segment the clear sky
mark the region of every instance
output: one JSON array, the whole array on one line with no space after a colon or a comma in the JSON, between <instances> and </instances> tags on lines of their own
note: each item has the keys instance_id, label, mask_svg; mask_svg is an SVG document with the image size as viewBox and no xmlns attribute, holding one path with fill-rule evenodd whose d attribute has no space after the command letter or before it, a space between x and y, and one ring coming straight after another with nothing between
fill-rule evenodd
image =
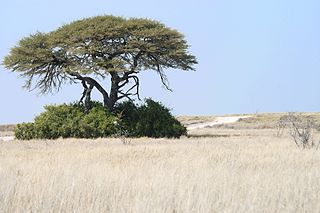
<instances>
[{"instance_id":1,"label":"clear sky","mask_svg":"<svg viewBox=\"0 0 320 213\"><path fill-rule=\"evenodd\" d=\"M159 78L156 74L147 72L141 75L141 97L152 97L170 107L175 115L207 115L245 113L292 111L320 111L320 11L320 0L199 0L195 1L169 0L92 0L88 1L80 0L2 0L0 4L1 17L0 22L1 29L0 56L1 60L20 39L38 31L43 32L54 30L63 24L82 18L98 15L109 14L126 17L139 17L155 19L183 33L190 44L190 52L197 56L199 64L196 66L197 72L172 71L168 72L170 84L174 92L169 92L162 88ZM26 121L30 121L43 110L43 104L70 102L80 99L80 85L65 86L59 93L42 96L22 89L24 79L0 66L0 124L14 123Z\"/></svg>"}]
</instances>

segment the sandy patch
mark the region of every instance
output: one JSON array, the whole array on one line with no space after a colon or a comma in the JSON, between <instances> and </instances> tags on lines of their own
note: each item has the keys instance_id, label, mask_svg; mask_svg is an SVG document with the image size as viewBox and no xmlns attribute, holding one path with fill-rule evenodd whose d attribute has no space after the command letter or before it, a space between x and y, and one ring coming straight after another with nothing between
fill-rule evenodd
<instances>
[{"instance_id":1,"label":"sandy patch","mask_svg":"<svg viewBox=\"0 0 320 213\"><path fill-rule=\"evenodd\" d=\"M0 136L0 141L10 141L14 140L14 136L2 136L1 138Z\"/></svg>"},{"instance_id":2,"label":"sandy patch","mask_svg":"<svg viewBox=\"0 0 320 213\"><path fill-rule=\"evenodd\" d=\"M240 120L241 119L252 117L253 116L227 116L223 117L216 117L214 121L201 123L195 124L194 124L187 126L187 130L199 129L201 128L212 127L218 125L233 123L234 123Z\"/></svg>"}]
</instances>

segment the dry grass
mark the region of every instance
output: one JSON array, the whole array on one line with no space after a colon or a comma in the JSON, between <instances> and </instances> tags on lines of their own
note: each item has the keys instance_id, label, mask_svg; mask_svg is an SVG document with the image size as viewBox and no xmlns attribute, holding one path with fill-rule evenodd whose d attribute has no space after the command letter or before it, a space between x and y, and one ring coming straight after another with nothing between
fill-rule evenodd
<instances>
[{"instance_id":1,"label":"dry grass","mask_svg":"<svg viewBox=\"0 0 320 213\"><path fill-rule=\"evenodd\" d=\"M0 125L0 132L10 132L14 131L14 130L16 126L15 124L10 124L6 125Z\"/></svg>"},{"instance_id":2,"label":"dry grass","mask_svg":"<svg viewBox=\"0 0 320 213\"><path fill-rule=\"evenodd\" d=\"M286 113L261 113L257 114L240 114L246 116L252 116L248 118L241 119L237 122L228 124L218 125L211 128L213 128L218 129L216 128L229 129L271 129L275 128L275 127L281 116L288 114ZM183 124L188 125L189 123L185 121L193 121L196 119L196 123L201 123L209 121L213 121L215 117L211 116L183 116L178 118ZM316 122L320 123L320 113L315 112L313 113L297 113L302 115L303 116L308 116L314 119ZM232 115L235 116L240 116L238 115ZM225 116L229 116L231 115L227 115Z\"/></svg>"},{"instance_id":3,"label":"dry grass","mask_svg":"<svg viewBox=\"0 0 320 213\"><path fill-rule=\"evenodd\" d=\"M240 137L244 136L257 137L258 140L261 136L276 136L277 134L277 130L275 129L262 129L236 128L212 128L208 127L210 128L205 128L189 130L188 132L188 136L191 137L203 137L201 136L208 137L229 137L236 136Z\"/></svg>"},{"instance_id":4,"label":"dry grass","mask_svg":"<svg viewBox=\"0 0 320 213\"><path fill-rule=\"evenodd\" d=\"M0 125L0 137L7 136L13 136L14 134L14 132L13 132L16 126L17 125L11 124L7 125Z\"/></svg>"},{"instance_id":5,"label":"dry grass","mask_svg":"<svg viewBox=\"0 0 320 213\"><path fill-rule=\"evenodd\" d=\"M201 123L205 122L209 122L214 121L215 117L216 116L177 116L177 118L182 124L187 126L188 125Z\"/></svg>"},{"instance_id":6,"label":"dry grass","mask_svg":"<svg viewBox=\"0 0 320 213\"><path fill-rule=\"evenodd\" d=\"M10 131L0 131L0 137L7 136L13 136L14 134L14 132Z\"/></svg>"},{"instance_id":7,"label":"dry grass","mask_svg":"<svg viewBox=\"0 0 320 213\"><path fill-rule=\"evenodd\" d=\"M132 145L126 146L116 139L39 141L23 142L0 142L0 212L320 212L320 152L315 150L300 150L287 138L278 138L264 133L257 137L244 133L240 136L222 138L207 138L171 140L137 139L132 140Z\"/></svg>"}]
</instances>

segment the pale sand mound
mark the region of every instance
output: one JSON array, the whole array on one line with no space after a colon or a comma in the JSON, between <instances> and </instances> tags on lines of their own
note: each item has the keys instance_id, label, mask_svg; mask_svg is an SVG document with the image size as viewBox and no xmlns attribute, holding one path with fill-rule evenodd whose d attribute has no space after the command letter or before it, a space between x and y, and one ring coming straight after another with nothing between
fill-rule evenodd
<instances>
[{"instance_id":1,"label":"pale sand mound","mask_svg":"<svg viewBox=\"0 0 320 213\"><path fill-rule=\"evenodd\" d=\"M1 138L0 136L0 141L10 141L14 140L14 136L2 136Z\"/></svg>"},{"instance_id":2,"label":"pale sand mound","mask_svg":"<svg viewBox=\"0 0 320 213\"><path fill-rule=\"evenodd\" d=\"M253 116L227 116L223 117L216 117L214 121L201 123L195 124L194 124L187 126L187 130L199 129L200 128L212 127L218 125L233 123L239 121L239 119L242 119L251 117Z\"/></svg>"}]
</instances>

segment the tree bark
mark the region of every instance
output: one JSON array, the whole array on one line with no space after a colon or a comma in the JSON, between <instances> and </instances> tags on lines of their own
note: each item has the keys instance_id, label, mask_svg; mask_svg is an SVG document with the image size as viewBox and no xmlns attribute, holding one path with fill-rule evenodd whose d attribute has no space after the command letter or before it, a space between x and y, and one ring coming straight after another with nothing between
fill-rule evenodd
<instances>
[{"instance_id":1,"label":"tree bark","mask_svg":"<svg viewBox=\"0 0 320 213\"><path fill-rule=\"evenodd\" d=\"M110 73L111 77L111 81L110 96L108 93L97 81L90 77L82 76L78 72L74 72L68 73L71 75L82 81L83 86L84 90L83 94L80 100L81 101L85 98L84 105L86 110L89 110L90 108L91 92L94 87L102 94L104 107L105 107L111 112L113 112L115 105L117 101L123 98L127 98L131 101L130 96L137 95L139 99L139 80L137 76L133 75L136 72L131 72L125 73L121 78L118 73L114 72ZM129 79L134 79L135 84L125 92L120 89L129 83ZM137 92L131 92L135 88Z\"/></svg>"},{"instance_id":2,"label":"tree bark","mask_svg":"<svg viewBox=\"0 0 320 213\"><path fill-rule=\"evenodd\" d=\"M84 90L81 97L79 101L79 103L83 103L83 99L85 98L87 89L88 89L86 82L83 80L82 79L82 83Z\"/></svg>"},{"instance_id":3,"label":"tree bark","mask_svg":"<svg viewBox=\"0 0 320 213\"><path fill-rule=\"evenodd\" d=\"M108 107L111 112L114 110L114 107L118 99L119 85L121 79L117 73L114 72L109 74L111 74L111 83L110 94L109 103Z\"/></svg>"},{"instance_id":4,"label":"tree bark","mask_svg":"<svg viewBox=\"0 0 320 213\"><path fill-rule=\"evenodd\" d=\"M82 84L84 88L84 90L82 94L82 96L79 102L79 103L83 103L84 105L85 111L88 112L91 108L91 103L90 105L91 97L91 92L94 87L94 86L90 84L88 88L87 84L85 80L82 80ZM84 98L84 103L83 101Z\"/></svg>"},{"instance_id":5,"label":"tree bark","mask_svg":"<svg viewBox=\"0 0 320 213\"><path fill-rule=\"evenodd\" d=\"M91 92L94 87L93 85L90 85L87 89L86 91L84 105L86 113L87 112L91 109Z\"/></svg>"},{"instance_id":6,"label":"tree bark","mask_svg":"<svg viewBox=\"0 0 320 213\"><path fill-rule=\"evenodd\" d=\"M70 75L76 77L76 79L78 79L82 81L84 81L92 87L89 93L91 94L91 92L94 87L102 94L103 98L103 103L106 108L108 108L108 109L110 112L112 108L113 110L112 104L110 102L109 98L109 94L107 92L97 81L90 77L85 77L80 75L79 73L75 72L71 72Z\"/></svg>"}]
</instances>

